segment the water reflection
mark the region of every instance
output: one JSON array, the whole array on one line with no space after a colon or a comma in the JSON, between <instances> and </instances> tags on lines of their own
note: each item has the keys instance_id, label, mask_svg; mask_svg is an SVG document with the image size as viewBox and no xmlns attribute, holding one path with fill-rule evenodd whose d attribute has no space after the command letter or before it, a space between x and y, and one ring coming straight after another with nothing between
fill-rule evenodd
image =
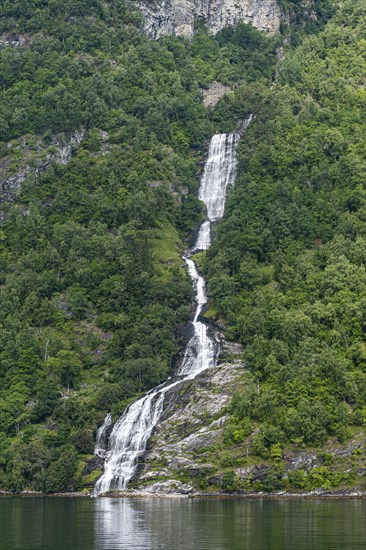
<instances>
[{"instance_id":1,"label":"water reflection","mask_svg":"<svg viewBox=\"0 0 366 550\"><path fill-rule=\"evenodd\" d=\"M94 506L90 499L76 498L36 497L0 497L0 550L82 550L92 549L94 537L93 528Z\"/></svg>"},{"instance_id":2,"label":"water reflection","mask_svg":"<svg viewBox=\"0 0 366 550\"><path fill-rule=\"evenodd\" d=\"M94 527L95 537L94 548L99 549L103 549L107 548L114 549L128 548L133 549L151 548L152 539L152 535L149 523L149 501L145 502L143 507L139 506L139 502L133 500L125 499L100 498L95 500L95 518Z\"/></svg>"},{"instance_id":3,"label":"water reflection","mask_svg":"<svg viewBox=\"0 0 366 550\"><path fill-rule=\"evenodd\" d=\"M366 501L336 500L283 501L279 500L218 500L170 499L122 499L104 498L96 499L0 497L0 550L210 550L366 550Z\"/></svg>"},{"instance_id":4,"label":"water reflection","mask_svg":"<svg viewBox=\"0 0 366 550\"><path fill-rule=\"evenodd\" d=\"M95 549L108 550L253 550L351 550L366 550L365 501L279 501L257 500L253 501L233 500L147 499L136 500L121 499L98 499L96 503L95 536Z\"/></svg>"}]
</instances>

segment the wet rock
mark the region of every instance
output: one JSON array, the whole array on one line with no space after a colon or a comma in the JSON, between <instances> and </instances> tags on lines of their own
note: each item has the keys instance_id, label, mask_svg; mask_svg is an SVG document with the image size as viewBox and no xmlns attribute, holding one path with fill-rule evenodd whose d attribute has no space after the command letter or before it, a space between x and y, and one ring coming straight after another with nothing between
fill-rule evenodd
<instances>
[{"instance_id":1,"label":"wet rock","mask_svg":"<svg viewBox=\"0 0 366 550\"><path fill-rule=\"evenodd\" d=\"M81 474L82 476L86 476L91 474L92 473L97 470L101 470L103 468L104 460L104 459L98 456L95 456L88 461Z\"/></svg>"},{"instance_id":2,"label":"wet rock","mask_svg":"<svg viewBox=\"0 0 366 550\"><path fill-rule=\"evenodd\" d=\"M363 440L355 442L350 443L346 448L337 448L333 449L332 453L334 456L341 457L346 457L352 455L353 452L357 450L365 449L366 447L366 439L363 439Z\"/></svg>"},{"instance_id":3,"label":"wet rock","mask_svg":"<svg viewBox=\"0 0 366 550\"><path fill-rule=\"evenodd\" d=\"M324 452L330 456L334 460L339 460L346 459L352 456L353 452L357 450L364 450L366 446L366 439L362 439L362 440L350 442L345 447L333 447L315 451L303 451L286 453L284 457L287 471L299 469L308 470L312 469L324 464Z\"/></svg>"},{"instance_id":4,"label":"wet rock","mask_svg":"<svg viewBox=\"0 0 366 550\"><path fill-rule=\"evenodd\" d=\"M235 356L237 356L239 361L244 352L244 349L242 345L238 343L230 342L226 340L222 333L220 336L220 341L221 351L219 359L220 362L228 362L228 360L233 361L233 358L236 362L237 359L234 359Z\"/></svg>"},{"instance_id":5,"label":"wet rock","mask_svg":"<svg viewBox=\"0 0 366 550\"><path fill-rule=\"evenodd\" d=\"M199 478L203 475L205 476L211 473L212 473L217 469L211 464L196 464L192 463L194 464L190 464L190 466L187 470L187 472L191 478Z\"/></svg>"},{"instance_id":6,"label":"wet rock","mask_svg":"<svg viewBox=\"0 0 366 550\"><path fill-rule=\"evenodd\" d=\"M183 382L166 394L164 413L151 441L149 448L145 456L145 467L139 479L144 476L146 472L154 468L154 462L164 458L172 476L176 471L183 472L195 472L199 475L208 468L213 468L211 464L201 463L193 458L196 453L200 454L206 448L216 446L222 437L223 425L227 417L226 408L244 370L244 364L226 364L201 373L195 380Z\"/></svg>"},{"instance_id":7,"label":"wet rock","mask_svg":"<svg viewBox=\"0 0 366 550\"><path fill-rule=\"evenodd\" d=\"M287 470L301 469L308 470L314 467L319 465L320 460L318 457L317 453L313 452L314 453L308 452L296 452L290 453L285 455L286 465Z\"/></svg>"},{"instance_id":8,"label":"wet rock","mask_svg":"<svg viewBox=\"0 0 366 550\"><path fill-rule=\"evenodd\" d=\"M142 475L140 476L139 480L143 482L145 481L149 481L154 479L163 477L167 477L169 476L169 472L167 469L163 468L164 469L156 470L151 470L146 472Z\"/></svg>"},{"instance_id":9,"label":"wet rock","mask_svg":"<svg viewBox=\"0 0 366 550\"><path fill-rule=\"evenodd\" d=\"M187 484L183 484L182 482L175 480L171 480L167 481L161 481L153 484L145 488L144 488L143 492L149 494L153 494L157 495L161 494L163 495L172 494L176 494L187 495L193 493L193 487Z\"/></svg>"},{"instance_id":10,"label":"wet rock","mask_svg":"<svg viewBox=\"0 0 366 550\"><path fill-rule=\"evenodd\" d=\"M271 468L270 466L263 464L258 464L260 465L255 465L245 468L235 470L236 475L243 480L247 480L249 477L253 482L257 481L262 482L266 477L268 472Z\"/></svg>"}]
</instances>

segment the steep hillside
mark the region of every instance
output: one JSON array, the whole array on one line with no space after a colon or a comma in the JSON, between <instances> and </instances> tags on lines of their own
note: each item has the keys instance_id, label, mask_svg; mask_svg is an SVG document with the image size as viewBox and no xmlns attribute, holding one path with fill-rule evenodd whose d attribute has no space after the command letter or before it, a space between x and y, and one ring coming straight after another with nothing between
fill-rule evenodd
<instances>
[{"instance_id":1,"label":"steep hillside","mask_svg":"<svg viewBox=\"0 0 366 550\"><path fill-rule=\"evenodd\" d=\"M290 451L329 449L362 441L361 450L355 450L353 466L347 465L339 472L340 462L333 457L324 462L321 485L325 488L364 483L365 467L364 463L366 408L365 303L366 290L365 257L365 200L364 177L366 165L365 116L366 105L365 84L366 65L365 50L366 7L363 1L345 3L320 35L307 38L284 62L276 85L272 87L257 114L256 120L239 148L240 174L236 186L229 199L225 218L218 228L215 241L205 263L211 297L229 327L226 335L244 345L247 383L244 388L236 393L229 408L232 433L225 444L232 457L231 467L242 466L242 457L248 455L247 464L272 459L272 469L262 486L277 490L289 485L283 466L283 456ZM295 488L311 487L306 466L301 466L290 484Z\"/></svg>"},{"instance_id":2,"label":"steep hillside","mask_svg":"<svg viewBox=\"0 0 366 550\"><path fill-rule=\"evenodd\" d=\"M246 348L238 363L228 363L207 381L204 376L171 396L171 405L154 437L141 482L172 478L169 451L159 465L158 456L168 444L175 453L181 436L194 438L196 429L215 433L216 441L181 451L178 482L212 490L336 487L358 485L362 464L362 439L365 425L364 272L364 76L365 8L362 1L347 2L323 32L318 33L332 12L332 2L279 2L283 22L273 22L279 35L272 37L242 23L211 36L200 17L189 40L171 35L150 41L137 2L86 0L4 0L0 31L2 100L1 111L2 192L0 270L0 487L9 491L35 490L47 492L89 488L100 471L92 459L95 430L109 411L115 420L130 402L168 377L182 343L178 334L191 315L192 289L180 256L205 212L196 197L197 181L208 140L216 131L231 131L249 111L257 116L239 150L240 176L212 249L196 259L208 277L211 303L205 315ZM313 448L321 477L297 466L287 475L284 459ZM345 445L345 467L335 468L335 450ZM169 437L165 430L172 417L175 423ZM285 44L289 58L279 67ZM256 479L251 468L264 463ZM231 92L214 105L223 90ZM316 33L298 46L307 32ZM214 408L204 406L218 396Z\"/></svg>"},{"instance_id":3,"label":"steep hillside","mask_svg":"<svg viewBox=\"0 0 366 550\"><path fill-rule=\"evenodd\" d=\"M215 80L231 88L244 79L269 84L274 70L274 41L243 25L228 36L209 37L202 27L191 42L170 36L159 43L149 40L140 30L141 18L122 1L4 1L1 25L2 143L2 174L1 249L0 486L15 491L26 489L52 491L83 486L79 476L94 447L94 431L109 410L116 418L130 401L165 379L180 344L175 330L189 319L193 292L180 257L186 239L202 216L202 207L195 197L197 171L207 141L216 128L203 104L202 89Z\"/></svg>"},{"instance_id":4,"label":"steep hillside","mask_svg":"<svg viewBox=\"0 0 366 550\"><path fill-rule=\"evenodd\" d=\"M256 111L256 118L239 146L239 177L229 197L224 220L218 225L211 249L196 258L208 277L211 305L205 316L218 326L227 326L226 336L242 344L245 351L233 349L223 357L224 364L173 390L168 397L164 416L142 461L135 488L150 493L198 493L237 492L241 493L287 491L301 493L308 491L348 493L366 490L366 385L365 322L366 272L365 242L366 236L364 175L366 166L365 131L365 66L366 8L363 1L345 3L321 34L306 39L282 64L277 83L267 92L262 90L259 104L246 86L240 88L233 97L224 99L214 116L238 116L243 108Z\"/></svg>"}]
</instances>

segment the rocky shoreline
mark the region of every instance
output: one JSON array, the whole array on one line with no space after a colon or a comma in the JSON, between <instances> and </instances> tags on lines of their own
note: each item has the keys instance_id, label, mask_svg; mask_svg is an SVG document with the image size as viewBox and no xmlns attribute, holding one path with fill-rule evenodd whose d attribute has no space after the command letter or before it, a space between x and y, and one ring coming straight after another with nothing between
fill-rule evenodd
<instances>
[{"instance_id":1,"label":"rocky shoreline","mask_svg":"<svg viewBox=\"0 0 366 550\"><path fill-rule=\"evenodd\" d=\"M170 498L211 499L261 499L265 500L272 499L337 499L366 499L366 491L353 490L341 491L329 491L317 490L301 493L281 492L267 493L263 492L253 493L225 493L217 492L213 493L201 492L197 492L185 493L181 492L171 493L151 493L134 490L101 495L97 498ZM14 493L0 490L0 497L50 497L73 498L96 498L92 494L88 494L79 492L51 493L34 492L26 491L19 493Z\"/></svg>"}]
</instances>

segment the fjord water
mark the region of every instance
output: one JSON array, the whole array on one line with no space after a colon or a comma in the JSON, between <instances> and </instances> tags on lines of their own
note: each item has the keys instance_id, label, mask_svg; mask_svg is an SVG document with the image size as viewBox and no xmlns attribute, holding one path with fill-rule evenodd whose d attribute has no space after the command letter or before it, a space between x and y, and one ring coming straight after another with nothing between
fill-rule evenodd
<instances>
[{"instance_id":1,"label":"fjord water","mask_svg":"<svg viewBox=\"0 0 366 550\"><path fill-rule=\"evenodd\" d=\"M98 499L43 497L1 497L0 502L0 550L235 550L364 550L366 546L366 500L232 500L158 499L102 498Z\"/></svg>"},{"instance_id":2,"label":"fjord water","mask_svg":"<svg viewBox=\"0 0 366 550\"><path fill-rule=\"evenodd\" d=\"M195 263L191 258L191 253L198 250L207 250L211 243L211 224L221 218L224 212L227 186L234 184L236 173L236 146L240 138L240 133L235 132L228 134L217 134L212 137L199 189L199 197L205 204L208 218L200 227L197 240L192 250L182 256L187 265L194 290L196 307L192 323L193 334L187 345L181 367L178 372L177 379L171 383L157 387L128 407L114 426L108 442L108 447L106 451L101 447L101 442L110 422L110 416L106 417L104 424L98 430L95 454L105 457L104 472L97 482L94 491L95 496L108 492L125 490L135 473L138 460L146 450L148 442L164 408L164 399L166 392L182 381L192 379L201 372L215 365L219 350L218 343L208 334L208 326L199 317L207 301L204 278L198 273ZM244 123L244 131L250 123L251 115Z\"/></svg>"}]
</instances>

